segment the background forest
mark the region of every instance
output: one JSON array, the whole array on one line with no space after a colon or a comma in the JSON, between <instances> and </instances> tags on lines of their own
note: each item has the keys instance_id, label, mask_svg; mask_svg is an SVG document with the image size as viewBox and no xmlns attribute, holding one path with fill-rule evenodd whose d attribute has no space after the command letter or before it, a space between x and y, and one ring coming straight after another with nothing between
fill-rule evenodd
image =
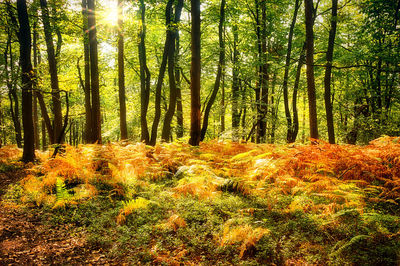
<instances>
[{"instance_id":1,"label":"background forest","mask_svg":"<svg viewBox=\"0 0 400 266\"><path fill-rule=\"evenodd\" d=\"M229 138L271 143L319 138L341 143L365 143L381 135L399 135L400 126L399 103L399 68L400 56L399 33L399 0L272 1L258 0L247 1L210 0L201 2L201 86L200 94L201 114L201 139ZM27 2L32 51L31 58L33 66L33 113L35 145L44 149L50 144L65 141L71 144L114 141L125 139L155 144L156 140L172 140L190 135L191 89L191 40L192 26L200 22L192 21L193 1L110 1L40 0ZM0 104L0 134L2 144L16 143L20 147L23 141L22 122L20 37L22 25L18 17L16 2L3 0L0 6L1 63Z\"/></svg>"},{"instance_id":2,"label":"background forest","mask_svg":"<svg viewBox=\"0 0 400 266\"><path fill-rule=\"evenodd\" d=\"M400 0L207 0L136 0L15 0L2 0L0 6L0 153L0 265L27 265L58 264L95 265L400 265L400 42Z\"/></svg>"}]
</instances>

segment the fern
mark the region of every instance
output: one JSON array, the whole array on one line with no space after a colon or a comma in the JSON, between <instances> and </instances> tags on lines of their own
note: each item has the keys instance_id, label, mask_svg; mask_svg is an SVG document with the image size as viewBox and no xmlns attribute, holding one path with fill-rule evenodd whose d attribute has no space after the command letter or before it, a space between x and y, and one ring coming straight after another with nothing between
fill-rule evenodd
<instances>
[{"instance_id":1,"label":"fern","mask_svg":"<svg viewBox=\"0 0 400 266\"><path fill-rule=\"evenodd\" d=\"M59 201L65 201L69 199L70 199L71 195L69 194L64 182L61 178L57 178L56 185L56 200Z\"/></svg>"}]
</instances>

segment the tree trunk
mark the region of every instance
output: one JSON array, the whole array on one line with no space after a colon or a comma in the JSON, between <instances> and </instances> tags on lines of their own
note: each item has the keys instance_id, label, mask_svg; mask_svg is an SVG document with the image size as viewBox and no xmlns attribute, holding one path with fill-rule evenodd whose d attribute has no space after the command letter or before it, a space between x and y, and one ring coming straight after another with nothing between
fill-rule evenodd
<instances>
[{"instance_id":1,"label":"tree trunk","mask_svg":"<svg viewBox=\"0 0 400 266\"><path fill-rule=\"evenodd\" d=\"M233 60L232 65L233 63L232 72L232 141L238 141L239 139L240 114L239 109L239 98L240 94L239 87L239 73L238 60L239 54L237 46L239 41L238 34L238 28L236 24L234 24L232 29L233 35Z\"/></svg>"},{"instance_id":2,"label":"tree trunk","mask_svg":"<svg viewBox=\"0 0 400 266\"><path fill-rule=\"evenodd\" d=\"M306 59L307 71L306 69L307 77L308 97L309 111L309 115L310 137L313 139L318 139L318 131L317 114L316 97L316 93L314 73L314 37L313 28L314 22L313 15L314 11L313 0L305 0L305 7L306 39Z\"/></svg>"},{"instance_id":3,"label":"tree trunk","mask_svg":"<svg viewBox=\"0 0 400 266\"><path fill-rule=\"evenodd\" d=\"M294 143L296 139L298 134L299 128L299 122L297 104L297 96L300 80L301 74L301 70L305 60L305 44L304 44L299 56L297 68L296 73L295 82L293 88L292 100L293 114L293 118L292 129L287 139L289 144L290 143ZM304 117L303 120L305 120Z\"/></svg>"},{"instance_id":4,"label":"tree trunk","mask_svg":"<svg viewBox=\"0 0 400 266\"><path fill-rule=\"evenodd\" d=\"M49 13L47 4L47 0L40 0L41 9L42 13L42 18L46 42L48 59L51 82L52 99L53 107L53 114L54 118L53 123L53 132L54 134L53 139L56 141L59 137L61 133L62 125L62 114L61 101L57 68L56 56L55 54L53 40L52 32L52 28L50 24Z\"/></svg>"},{"instance_id":5,"label":"tree trunk","mask_svg":"<svg viewBox=\"0 0 400 266\"><path fill-rule=\"evenodd\" d=\"M94 0L87 0L88 14L89 43L90 70L91 82L91 102L92 114L91 118L92 126L92 134L91 143L102 143L101 134L101 123L100 102L99 83L98 60L97 37L96 29L95 8Z\"/></svg>"},{"instance_id":6,"label":"tree trunk","mask_svg":"<svg viewBox=\"0 0 400 266\"><path fill-rule=\"evenodd\" d=\"M92 109L91 105L90 72L90 67L89 44L88 20L87 0L82 0L83 35L84 53L84 82L83 86L85 102L85 119L84 142L86 143L90 143L92 134Z\"/></svg>"},{"instance_id":7,"label":"tree trunk","mask_svg":"<svg viewBox=\"0 0 400 266\"><path fill-rule=\"evenodd\" d=\"M181 12L183 7L183 0L179 0L175 8L175 17L173 25L169 25L169 29L168 31L171 36L170 38L170 45L168 45L168 70L170 90L169 107L167 111L165 116L164 121L162 132L162 139L169 142L171 134L171 123L175 112L176 106L177 94L175 72L175 60L176 62L175 53L175 44L176 36L178 31L177 26L180 21Z\"/></svg>"},{"instance_id":8,"label":"tree trunk","mask_svg":"<svg viewBox=\"0 0 400 266\"><path fill-rule=\"evenodd\" d=\"M173 36L169 33L170 29L170 25L172 21L173 0L170 0L167 2L165 15L166 17L166 27L167 25L166 36L162 60L159 71L158 78L156 86L155 105L155 114L153 122L150 141L150 145L155 145L156 143L158 127L161 116L161 97L162 87L166 69L168 56L169 46L171 43L170 38Z\"/></svg>"},{"instance_id":9,"label":"tree trunk","mask_svg":"<svg viewBox=\"0 0 400 266\"><path fill-rule=\"evenodd\" d=\"M266 0L262 0L261 3L262 18L261 23L261 49L262 53L260 55L260 64L261 62L260 77L261 91L260 106L261 112L264 118L259 121L260 125L259 130L259 142L266 142L267 134L266 135L267 129L267 120L266 118L268 114L269 102L269 66L267 56L267 39L266 24L267 20L266 15Z\"/></svg>"},{"instance_id":10,"label":"tree trunk","mask_svg":"<svg viewBox=\"0 0 400 266\"><path fill-rule=\"evenodd\" d=\"M216 78L211 96L208 102L204 113L203 124L201 131L201 135L200 140L203 141L205 137L207 131L209 115L213 104L214 103L219 90L222 73L225 63L225 45L223 37L223 29L225 18L225 6L226 2L225 0L221 0L220 12L219 29L219 58Z\"/></svg>"},{"instance_id":11,"label":"tree trunk","mask_svg":"<svg viewBox=\"0 0 400 266\"><path fill-rule=\"evenodd\" d=\"M146 30L145 17L145 5L144 0L139 0L139 10L141 18L141 27L139 35L140 39L140 42L138 46L139 53L140 69L141 94L141 141L143 141L147 144L149 144L150 140L147 122L147 114L149 101L150 85L150 73L147 66L146 52L145 39Z\"/></svg>"},{"instance_id":12,"label":"tree trunk","mask_svg":"<svg viewBox=\"0 0 400 266\"><path fill-rule=\"evenodd\" d=\"M179 63L179 56L180 44L179 31L177 31L176 36L176 50L175 55L176 53L175 60L175 76L177 88L176 87L177 93L177 108L176 112L177 122L177 128L176 132L177 134L177 138L182 138L184 134L183 110L182 99L182 94L181 90L182 90L181 83L182 85L181 79Z\"/></svg>"},{"instance_id":13,"label":"tree trunk","mask_svg":"<svg viewBox=\"0 0 400 266\"><path fill-rule=\"evenodd\" d=\"M33 86L32 76L33 70L31 60L31 33L29 23L29 19L27 11L26 0L17 0L18 21L20 26L19 29L20 57L20 62L22 73L21 72L22 96L22 116L24 136L24 143L22 161L27 162L31 162L35 160L34 137L34 130L32 112L32 84Z\"/></svg>"},{"instance_id":14,"label":"tree trunk","mask_svg":"<svg viewBox=\"0 0 400 266\"><path fill-rule=\"evenodd\" d=\"M123 0L118 0L118 77L119 93L120 115L120 124L121 140L124 140L128 138L127 126L126 115L126 108L125 85L124 61L124 50L123 27Z\"/></svg>"},{"instance_id":15,"label":"tree trunk","mask_svg":"<svg viewBox=\"0 0 400 266\"><path fill-rule=\"evenodd\" d=\"M42 149L44 152L47 148L46 130L46 127L44 119L42 117L41 127L42 131L41 129L42 135L41 133L42 137Z\"/></svg>"},{"instance_id":16,"label":"tree trunk","mask_svg":"<svg viewBox=\"0 0 400 266\"><path fill-rule=\"evenodd\" d=\"M293 142L292 140L293 130L294 128L292 124L292 120L289 106L288 85L289 73L290 61L292 49L292 43L294 31L294 28L296 23L298 11L300 7L301 3L300 0L296 0L294 12L292 20L289 31L288 41L288 45L286 57L285 68L283 83L283 89L284 103L285 113L287 124L287 141L288 143Z\"/></svg>"},{"instance_id":17,"label":"tree trunk","mask_svg":"<svg viewBox=\"0 0 400 266\"><path fill-rule=\"evenodd\" d=\"M201 64L201 49L200 10L200 0L191 0L191 18L192 22L191 29L191 53L192 55L191 62L191 122L190 137L189 144L193 146L198 146L200 142L201 126L201 110L200 94Z\"/></svg>"},{"instance_id":18,"label":"tree trunk","mask_svg":"<svg viewBox=\"0 0 400 266\"><path fill-rule=\"evenodd\" d=\"M18 148L22 148L22 136L20 120L19 115L19 104L18 97L15 86L15 82L13 82L14 62L12 52L11 33L8 29L8 35L5 52L4 53L4 66L8 91L8 94L10 102L10 111L12 119L14 125L15 137ZM8 71L8 56L10 59L10 71Z\"/></svg>"},{"instance_id":19,"label":"tree trunk","mask_svg":"<svg viewBox=\"0 0 400 266\"><path fill-rule=\"evenodd\" d=\"M36 81L34 82L33 103L33 111L34 131L35 145L35 149L40 149L39 131L38 120L38 110L36 92L38 89L38 82ZM33 54L34 64L34 71L36 79L37 81L38 75L38 70L37 72L38 64L38 57L37 52L38 54L37 43L38 35L37 26L37 22L35 19L33 29L34 27L33 40L33 48L34 56Z\"/></svg>"},{"instance_id":20,"label":"tree trunk","mask_svg":"<svg viewBox=\"0 0 400 266\"><path fill-rule=\"evenodd\" d=\"M333 109L331 97L331 86L332 64L334 48L334 43L336 32L337 20L337 16L338 0L332 0L332 6L331 27L329 33L329 38L328 47L326 55L326 60L327 60L324 80L325 90L324 92L325 108L327 119L327 125L328 131L329 143L335 144L334 122L333 119Z\"/></svg>"}]
</instances>

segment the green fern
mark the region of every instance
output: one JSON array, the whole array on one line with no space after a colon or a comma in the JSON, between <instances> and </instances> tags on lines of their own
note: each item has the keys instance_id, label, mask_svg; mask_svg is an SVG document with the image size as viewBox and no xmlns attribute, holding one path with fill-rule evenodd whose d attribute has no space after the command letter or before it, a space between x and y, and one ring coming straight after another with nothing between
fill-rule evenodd
<instances>
[{"instance_id":1,"label":"green fern","mask_svg":"<svg viewBox=\"0 0 400 266\"><path fill-rule=\"evenodd\" d=\"M61 178L57 178L56 187L56 198L57 202L62 201L66 201L70 199L71 197L71 195L69 194L64 182Z\"/></svg>"}]
</instances>

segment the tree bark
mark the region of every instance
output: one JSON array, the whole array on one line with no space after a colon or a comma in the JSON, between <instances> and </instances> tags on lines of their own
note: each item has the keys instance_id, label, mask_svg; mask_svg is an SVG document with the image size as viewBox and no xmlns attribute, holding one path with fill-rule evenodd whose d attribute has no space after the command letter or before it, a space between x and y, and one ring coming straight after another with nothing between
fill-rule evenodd
<instances>
[{"instance_id":1,"label":"tree bark","mask_svg":"<svg viewBox=\"0 0 400 266\"><path fill-rule=\"evenodd\" d=\"M161 95L162 87L166 69L169 49L169 45L171 45L170 37L172 37L169 32L169 28L172 21L172 14L173 0L170 0L167 2L165 14L166 18L166 24L167 28L166 33L166 37L161 65L160 66L156 87L155 104L155 114L152 126L151 136L150 141L150 145L155 145L156 143L158 127L161 116Z\"/></svg>"},{"instance_id":2,"label":"tree bark","mask_svg":"<svg viewBox=\"0 0 400 266\"><path fill-rule=\"evenodd\" d=\"M6 46L4 53L4 66L6 78L6 82L8 90L8 94L10 102L10 110L11 116L14 126L15 137L18 148L22 148L22 136L20 120L19 115L19 102L15 84L13 81L14 64L12 50L12 44L11 42L12 34L10 30L7 30L8 36ZM8 65L8 61L10 61L10 72Z\"/></svg>"},{"instance_id":3,"label":"tree bark","mask_svg":"<svg viewBox=\"0 0 400 266\"><path fill-rule=\"evenodd\" d=\"M19 29L20 57L21 72L22 96L22 116L24 136L24 143L22 161L27 162L31 162L35 160L34 137L34 129L32 113L32 88L33 84L32 77L33 72L31 60L31 33L27 8L25 0L17 0L18 21L20 26Z\"/></svg>"},{"instance_id":4,"label":"tree bark","mask_svg":"<svg viewBox=\"0 0 400 266\"><path fill-rule=\"evenodd\" d=\"M150 140L149 132L147 122L147 114L149 102L150 86L150 73L147 66L146 52L145 39L146 30L145 17L145 10L146 12L144 0L139 0L139 11L141 18L141 27L139 35L140 41L139 46L138 44L140 67L141 96L141 141L143 141L147 144L149 144Z\"/></svg>"},{"instance_id":5,"label":"tree bark","mask_svg":"<svg viewBox=\"0 0 400 266\"><path fill-rule=\"evenodd\" d=\"M125 81L124 58L124 54L123 21L123 12L122 8L123 4L123 0L118 0L118 76L119 94L120 116L120 124L121 140L124 140L128 138L127 126L126 115L126 106L125 85Z\"/></svg>"},{"instance_id":6,"label":"tree bark","mask_svg":"<svg viewBox=\"0 0 400 266\"><path fill-rule=\"evenodd\" d=\"M192 52L191 61L191 122L190 137L189 144L193 146L198 146L200 142L201 126L201 115L200 90L201 68L201 46L200 13L200 0L191 0L191 18L192 22L191 29L191 54Z\"/></svg>"},{"instance_id":7,"label":"tree bark","mask_svg":"<svg viewBox=\"0 0 400 266\"><path fill-rule=\"evenodd\" d=\"M92 114L91 118L92 126L92 130L91 143L102 143L101 132L101 124L100 101L99 81L98 62L97 36L96 26L95 11L95 7L94 0L87 0L88 14L89 43L90 70L91 84L91 108Z\"/></svg>"},{"instance_id":8,"label":"tree bark","mask_svg":"<svg viewBox=\"0 0 400 266\"><path fill-rule=\"evenodd\" d=\"M225 63L225 45L223 37L223 28L225 20L225 6L226 2L225 0L221 0L220 11L220 17L218 29L219 29L219 58L217 70L217 75L215 81L213 90L210 98L208 102L204 113L203 124L201 131L201 135L200 140L203 141L205 137L207 131L209 115L213 104L214 104L220 85L222 73Z\"/></svg>"},{"instance_id":9,"label":"tree bark","mask_svg":"<svg viewBox=\"0 0 400 266\"><path fill-rule=\"evenodd\" d=\"M309 117L310 137L313 139L318 139L317 107L316 104L316 93L314 71L314 37L313 28L314 22L313 15L314 11L313 0L305 0L305 12L306 34L306 59L307 71L306 69L307 77L308 96L309 112Z\"/></svg>"},{"instance_id":10,"label":"tree bark","mask_svg":"<svg viewBox=\"0 0 400 266\"><path fill-rule=\"evenodd\" d=\"M38 82L36 81L34 82L33 103L33 111L34 131L35 145L35 149L40 149L39 131L38 126L38 110L36 92L38 89ZM35 19L33 29L34 29L33 38L33 50L34 56L33 54L34 67L34 71L36 79L37 81L38 73L37 69L38 65L38 60L37 51L38 53L37 44L38 33L37 28L37 22Z\"/></svg>"},{"instance_id":11,"label":"tree bark","mask_svg":"<svg viewBox=\"0 0 400 266\"><path fill-rule=\"evenodd\" d=\"M48 7L46 0L40 0L41 9L42 13L42 18L46 42L48 59L51 82L52 99L53 107L53 134L54 132L53 140L58 140L61 133L62 125L62 113L60 92L57 66L56 57L54 49L53 39L52 32L52 28L50 24Z\"/></svg>"},{"instance_id":12,"label":"tree bark","mask_svg":"<svg viewBox=\"0 0 400 266\"><path fill-rule=\"evenodd\" d=\"M182 86L179 63L179 55L180 45L179 30L176 34L176 50L175 55L176 53L175 60L175 77L177 86L176 91L177 89L177 108L176 112L177 122L177 128L176 132L177 134L177 138L182 138L184 134L184 126L183 115L182 94Z\"/></svg>"},{"instance_id":13,"label":"tree bark","mask_svg":"<svg viewBox=\"0 0 400 266\"><path fill-rule=\"evenodd\" d=\"M238 65L239 55L238 47L237 47L239 39L238 34L238 28L235 23L232 28L233 36L233 58L232 65L233 63L232 72L232 128L232 141L238 141L239 139L240 114L239 109L239 98L240 94L239 87L239 69Z\"/></svg>"},{"instance_id":14,"label":"tree bark","mask_svg":"<svg viewBox=\"0 0 400 266\"><path fill-rule=\"evenodd\" d=\"M325 108L327 119L327 125L328 131L329 143L335 144L335 138L333 113L333 109L331 97L331 84L332 68L332 64L334 48L334 43L336 34L337 20L337 16L338 0L332 0L331 28L330 27L329 36L328 47L326 55L326 60L327 60L324 80L324 84L325 88L324 92Z\"/></svg>"},{"instance_id":15,"label":"tree bark","mask_svg":"<svg viewBox=\"0 0 400 266\"><path fill-rule=\"evenodd\" d=\"M171 124L175 111L176 107L177 93L175 73L175 60L176 62L175 53L175 46L176 36L178 31L177 26L180 21L181 12L183 7L183 0L179 0L176 5L175 10L175 17L173 25L168 25L168 31L171 36L170 39L170 44L168 47L168 70L170 90L169 106L165 116L164 121L162 132L162 139L169 142L171 134Z\"/></svg>"},{"instance_id":16,"label":"tree bark","mask_svg":"<svg viewBox=\"0 0 400 266\"><path fill-rule=\"evenodd\" d=\"M292 43L294 31L294 28L296 23L298 11L300 7L301 3L300 0L296 0L293 17L292 20L289 31L288 41L288 45L285 64L285 69L283 81L283 89L284 103L285 113L287 124L287 141L288 143L293 142L292 140L293 130L294 130L289 106L288 85L289 73L290 61L292 49Z\"/></svg>"},{"instance_id":17,"label":"tree bark","mask_svg":"<svg viewBox=\"0 0 400 266\"><path fill-rule=\"evenodd\" d=\"M83 34L84 56L84 82L83 86L85 103L85 118L84 141L86 143L90 143L92 135L92 109L91 104L90 71L89 39L88 22L88 17L87 0L82 0L82 16Z\"/></svg>"}]
</instances>

